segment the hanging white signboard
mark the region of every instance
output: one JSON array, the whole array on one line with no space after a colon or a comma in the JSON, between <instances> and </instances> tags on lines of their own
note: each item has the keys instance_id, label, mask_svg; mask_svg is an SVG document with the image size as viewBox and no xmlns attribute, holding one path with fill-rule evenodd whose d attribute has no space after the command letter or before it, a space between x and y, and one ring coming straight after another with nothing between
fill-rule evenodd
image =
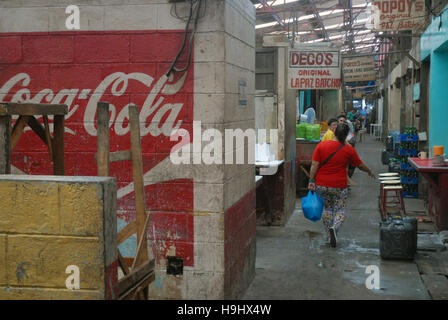
<instances>
[{"instance_id":1,"label":"hanging white signboard","mask_svg":"<svg viewBox=\"0 0 448 320\"><path fill-rule=\"evenodd\" d=\"M373 56L367 57L343 58L343 72L344 82L365 81L376 80L375 61Z\"/></svg>"},{"instance_id":2,"label":"hanging white signboard","mask_svg":"<svg viewBox=\"0 0 448 320\"><path fill-rule=\"evenodd\" d=\"M425 0L374 0L372 7L372 29L375 31L391 31L414 30L425 29Z\"/></svg>"},{"instance_id":3,"label":"hanging white signboard","mask_svg":"<svg viewBox=\"0 0 448 320\"><path fill-rule=\"evenodd\" d=\"M288 83L288 87L291 89L299 89L303 90L308 89L338 89L341 85L340 51L334 47L314 46L306 46L299 49L290 49L289 54Z\"/></svg>"}]
</instances>

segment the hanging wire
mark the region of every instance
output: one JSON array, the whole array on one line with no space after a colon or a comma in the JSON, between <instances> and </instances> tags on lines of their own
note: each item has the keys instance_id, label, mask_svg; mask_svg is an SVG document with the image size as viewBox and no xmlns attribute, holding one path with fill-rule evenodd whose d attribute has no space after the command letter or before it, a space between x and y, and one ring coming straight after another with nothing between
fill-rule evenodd
<instances>
[{"instance_id":1,"label":"hanging wire","mask_svg":"<svg viewBox=\"0 0 448 320\"><path fill-rule=\"evenodd\" d=\"M170 11L170 15L175 18L183 21L186 23L188 20L189 16L181 16L178 12L178 3L174 3L171 7ZM203 4L204 10L203 8L201 15L200 13L199 19L202 19L205 15L207 5L207 1L204 1ZM187 0L185 1L191 2L191 0ZM182 4L183 6L183 3Z\"/></svg>"},{"instance_id":2,"label":"hanging wire","mask_svg":"<svg viewBox=\"0 0 448 320\"><path fill-rule=\"evenodd\" d=\"M290 12L289 19L287 25L287 38L290 43L292 49L294 46L295 40L298 29L298 25L297 10L291 10ZM286 2L284 0L284 6L286 6ZM285 21L286 23L286 18Z\"/></svg>"},{"instance_id":3,"label":"hanging wire","mask_svg":"<svg viewBox=\"0 0 448 320\"><path fill-rule=\"evenodd\" d=\"M189 69L191 62L191 58L193 42L194 36L196 32L198 20L199 20L199 15L203 1L204 0L188 0L190 3L189 16L187 20L183 41L182 45L175 58L171 64L166 76L169 76L173 72L183 72ZM181 56L185 49L187 42L187 38L188 40L188 48L187 61L186 65L182 68L177 68L176 65L180 56ZM188 39L189 29L190 23L192 22L192 18L194 20L193 25L193 29L190 33L190 37ZM183 20L177 13L177 9L176 7L175 12L176 17Z\"/></svg>"},{"instance_id":4,"label":"hanging wire","mask_svg":"<svg viewBox=\"0 0 448 320\"><path fill-rule=\"evenodd\" d=\"M297 10L295 10L290 13L292 13L292 17L289 19L291 20L290 24L292 24L292 32L290 40L291 48L293 48L296 40L296 37L298 33L298 19ZM289 27L289 24L288 25Z\"/></svg>"}]
</instances>

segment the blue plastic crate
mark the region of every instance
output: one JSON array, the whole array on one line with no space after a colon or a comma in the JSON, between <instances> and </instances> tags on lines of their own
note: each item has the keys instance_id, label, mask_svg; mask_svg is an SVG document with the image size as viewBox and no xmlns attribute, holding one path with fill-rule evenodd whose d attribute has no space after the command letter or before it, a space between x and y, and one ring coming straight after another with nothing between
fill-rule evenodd
<instances>
[{"instance_id":1,"label":"blue plastic crate","mask_svg":"<svg viewBox=\"0 0 448 320\"><path fill-rule=\"evenodd\" d=\"M413 142L418 141L418 135L401 134L400 137L400 141L405 142Z\"/></svg>"},{"instance_id":2,"label":"blue plastic crate","mask_svg":"<svg viewBox=\"0 0 448 320\"><path fill-rule=\"evenodd\" d=\"M411 192L403 191L403 197L408 198L418 198L418 192Z\"/></svg>"},{"instance_id":3,"label":"blue plastic crate","mask_svg":"<svg viewBox=\"0 0 448 320\"><path fill-rule=\"evenodd\" d=\"M400 163L400 169L403 170L416 170L416 169L407 163Z\"/></svg>"},{"instance_id":4,"label":"blue plastic crate","mask_svg":"<svg viewBox=\"0 0 448 320\"><path fill-rule=\"evenodd\" d=\"M401 182L405 184L418 184L418 177L401 177Z\"/></svg>"},{"instance_id":5,"label":"blue plastic crate","mask_svg":"<svg viewBox=\"0 0 448 320\"><path fill-rule=\"evenodd\" d=\"M417 156L418 154L418 150L416 149L399 149L399 155L402 156Z\"/></svg>"},{"instance_id":6,"label":"blue plastic crate","mask_svg":"<svg viewBox=\"0 0 448 320\"><path fill-rule=\"evenodd\" d=\"M390 136L392 136L393 142L393 150L395 150L396 146L400 144L400 131L390 131Z\"/></svg>"}]
</instances>

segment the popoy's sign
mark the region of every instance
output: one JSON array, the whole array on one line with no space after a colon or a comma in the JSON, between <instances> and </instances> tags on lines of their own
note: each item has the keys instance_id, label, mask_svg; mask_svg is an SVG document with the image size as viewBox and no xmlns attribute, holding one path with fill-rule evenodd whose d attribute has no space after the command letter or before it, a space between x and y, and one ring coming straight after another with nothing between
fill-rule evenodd
<instances>
[{"instance_id":1,"label":"popoy's sign","mask_svg":"<svg viewBox=\"0 0 448 320\"><path fill-rule=\"evenodd\" d=\"M343 72L344 82L364 81L375 80L376 78L375 65L375 61L373 56L368 57L343 58Z\"/></svg>"},{"instance_id":2,"label":"popoy's sign","mask_svg":"<svg viewBox=\"0 0 448 320\"><path fill-rule=\"evenodd\" d=\"M374 0L372 8L372 29L375 31L390 31L413 30L424 29L425 25L425 0Z\"/></svg>"},{"instance_id":3,"label":"popoy's sign","mask_svg":"<svg viewBox=\"0 0 448 320\"><path fill-rule=\"evenodd\" d=\"M340 54L339 50L320 46L321 47L306 47L299 49L291 49L289 53L288 86L291 89L337 89L341 86Z\"/></svg>"}]
</instances>

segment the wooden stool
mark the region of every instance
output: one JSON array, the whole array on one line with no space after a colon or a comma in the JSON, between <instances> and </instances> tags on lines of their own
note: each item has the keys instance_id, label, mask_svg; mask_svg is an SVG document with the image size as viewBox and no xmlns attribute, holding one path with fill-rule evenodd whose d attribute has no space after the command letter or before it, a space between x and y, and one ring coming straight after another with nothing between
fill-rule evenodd
<instances>
[{"instance_id":1,"label":"wooden stool","mask_svg":"<svg viewBox=\"0 0 448 320\"><path fill-rule=\"evenodd\" d=\"M395 185L393 186L384 186L382 190L382 194L380 197L382 198L381 207L381 216L384 221L387 217L387 209L388 205L392 204L393 205L399 205L398 207L400 210L400 215L402 211L404 216L406 216L406 212L403 195L403 191L402 193L403 187L400 185ZM398 201L388 201L388 193L392 193L396 195L395 196L394 199L398 199Z\"/></svg>"},{"instance_id":2,"label":"wooden stool","mask_svg":"<svg viewBox=\"0 0 448 320\"><path fill-rule=\"evenodd\" d=\"M397 180L400 178L397 176L392 176L388 177L379 177L378 179L381 181L386 181Z\"/></svg>"},{"instance_id":3,"label":"wooden stool","mask_svg":"<svg viewBox=\"0 0 448 320\"><path fill-rule=\"evenodd\" d=\"M378 199L378 207L381 213L381 217L383 217L382 212L383 205L384 201L384 187L397 186L401 186L401 180L398 178L400 177L393 177L393 179L390 179L380 178L380 189Z\"/></svg>"},{"instance_id":4,"label":"wooden stool","mask_svg":"<svg viewBox=\"0 0 448 320\"><path fill-rule=\"evenodd\" d=\"M400 175L397 173L393 172L389 172L387 173L380 173L379 175L380 179L382 177L393 177L393 176L397 177Z\"/></svg>"},{"instance_id":5,"label":"wooden stool","mask_svg":"<svg viewBox=\"0 0 448 320\"><path fill-rule=\"evenodd\" d=\"M35 133L42 139L49 149L50 157L54 165L54 175L64 175L64 118L68 111L67 105L57 104L5 103L0 103L0 174L11 174L11 154L17 143L27 123ZM49 114L54 116L54 137L51 137L49 128L48 119ZM13 114L19 116L12 130L11 129L11 120ZM43 116L44 122L44 126L34 117L37 116Z\"/></svg>"}]
</instances>

